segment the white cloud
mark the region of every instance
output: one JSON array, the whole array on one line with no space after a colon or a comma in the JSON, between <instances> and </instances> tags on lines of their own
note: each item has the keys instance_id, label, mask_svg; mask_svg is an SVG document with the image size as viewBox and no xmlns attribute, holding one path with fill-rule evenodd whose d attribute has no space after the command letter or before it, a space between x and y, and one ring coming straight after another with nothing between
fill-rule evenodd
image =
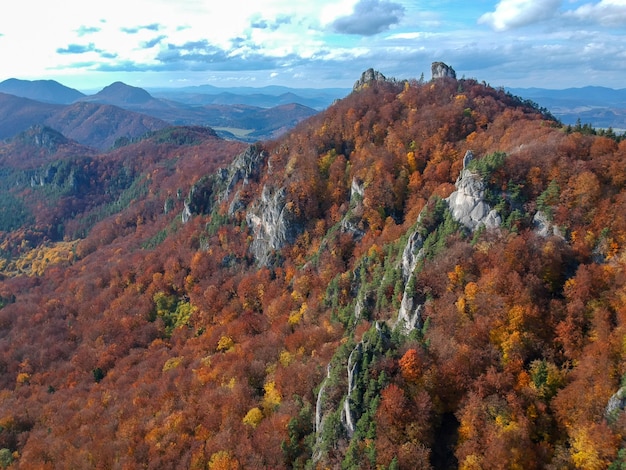
<instances>
[{"instance_id":1,"label":"white cloud","mask_svg":"<svg viewBox=\"0 0 626 470\"><path fill-rule=\"evenodd\" d=\"M482 24L487 24L497 31L503 31L528 25L549 19L555 16L561 4L561 0L501 0L496 6L495 11L484 14L479 18L478 22Z\"/></svg>"},{"instance_id":2,"label":"white cloud","mask_svg":"<svg viewBox=\"0 0 626 470\"><path fill-rule=\"evenodd\" d=\"M605 26L613 27L617 26L626 27L626 0L602 0L597 3L587 3L572 11L569 11L564 14L565 18L578 20L587 23L596 23Z\"/></svg>"}]
</instances>

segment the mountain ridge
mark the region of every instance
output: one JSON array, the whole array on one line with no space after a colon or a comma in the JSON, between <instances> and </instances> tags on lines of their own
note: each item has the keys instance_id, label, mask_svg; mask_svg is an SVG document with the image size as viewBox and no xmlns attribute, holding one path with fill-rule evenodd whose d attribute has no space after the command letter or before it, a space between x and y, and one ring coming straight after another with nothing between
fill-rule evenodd
<instances>
[{"instance_id":1,"label":"mountain ridge","mask_svg":"<svg viewBox=\"0 0 626 470\"><path fill-rule=\"evenodd\" d=\"M0 82L0 92L44 102L48 102L58 104L70 104L84 96L82 92L66 86L54 80L37 80L31 81L12 78Z\"/></svg>"}]
</instances>

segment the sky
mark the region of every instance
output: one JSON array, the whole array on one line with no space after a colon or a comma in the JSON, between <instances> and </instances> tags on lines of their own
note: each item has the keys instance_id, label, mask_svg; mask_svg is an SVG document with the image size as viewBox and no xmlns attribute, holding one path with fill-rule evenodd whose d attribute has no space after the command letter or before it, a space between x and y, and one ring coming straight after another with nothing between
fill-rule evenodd
<instances>
[{"instance_id":1,"label":"sky","mask_svg":"<svg viewBox=\"0 0 626 470\"><path fill-rule=\"evenodd\" d=\"M82 91L97 90L115 81L146 88L175 87L209 84L216 86L255 86L280 85L300 88L351 87L365 69L372 68L397 79L430 78L430 63L441 60L455 69L458 78L473 78L493 86L563 88L595 85L626 89L626 0L179 0L13 0L0 6L0 79L52 79Z\"/></svg>"}]
</instances>

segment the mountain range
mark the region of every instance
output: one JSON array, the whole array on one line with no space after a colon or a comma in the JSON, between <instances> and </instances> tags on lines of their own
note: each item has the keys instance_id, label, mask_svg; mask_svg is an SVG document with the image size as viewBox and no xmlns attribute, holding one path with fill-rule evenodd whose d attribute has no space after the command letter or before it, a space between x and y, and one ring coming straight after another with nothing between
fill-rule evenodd
<instances>
[{"instance_id":1,"label":"mountain range","mask_svg":"<svg viewBox=\"0 0 626 470\"><path fill-rule=\"evenodd\" d=\"M428 80L397 81L367 70L353 92L274 139L252 143L225 139L206 126L167 126L102 151L82 146L52 127L35 125L0 143L0 466L5 468L304 469L617 469L626 467L626 141L623 136L564 125L531 101L481 83L447 74ZM121 93L136 106L153 102L147 93L116 84L101 99L116 99ZM98 109L114 105L80 101L69 105L39 103L41 116L76 109Z\"/></svg>"},{"instance_id":2,"label":"mountain range","mask_svg":"<svg viewBox=\"0 0 626 470\"><path fill-rule=\"evenodd\" d=\"M141 118L115 111L109 120L97 119L100 129L91 135L83 129L79 130L69 121L62 130L81 143L104 150L119 138L139 138L146 129L156 129L167 125L205 125L216 129L220 135L250 142L276 137L302 120L329 106L335 100L347 95L351 90L342 88L320 89L299 89L275 86L257 88L249 87L221 88L209 85L191 87L142 89L117 82L88 95L52 80L39 80L33 81L10 79L0 83L0 93L25 98L42 103L20 102L0 95L0 138L6 138L34 124L54 125L52 114L59 110L50 104L71 106L79 102L110 105L156 118L139 124ZM547 109L565 124L585 123L598 128L611 128L617 132L626 131L626 89L616 90L603 87L584 87L559 90L536 88L508 88L510 93L533 101ZM96 107L68 112L72 114L96 113ZM113 108L105 108L98 113L104 114ZM112 127L105 130L107 120ZM11 115L16 119L6 119Z\"/></svg>"},{"instance_id":3,"label":"mountain range","mask_svg":"<svg viewBox=\"0 0 626 470\"><path fill-rule=\"evenodd\" d=\"M595 86L586 86L588 87L561 89L563 90L535 88L512 88L508 89L511 93L534 101L543 107L549 109L552 114L566 124L573 125L579 122L586 123L598 128L612 128L617 131L626 132L626 89L613 89Z\"/></svg>"},{"instance_id":4,"label":"mountain range","mask_svg":"<svg viewBox=\"0 0 626 470\"><path fill-rule=\"evenodd\" d=\"M0 138L7 138L31 125L59 126L59 130L82 144L93 146L101 150L107 149L120 138L137 139L148 131L162 128L168 125L201 125L215 127L223 136L251 141L276 137L302 120L316 113L312 108L292 102L277 104L269 108L239 104L235 105L217 104L192 105L154 97L145 90L118 82L112 84L92 95L86 95L52 81L27 81L12 79L0 83ZM284 100L284 96L275 100L280 103ZM297 101L298 96L289 96Z\"/></svg>"}]
</instances>

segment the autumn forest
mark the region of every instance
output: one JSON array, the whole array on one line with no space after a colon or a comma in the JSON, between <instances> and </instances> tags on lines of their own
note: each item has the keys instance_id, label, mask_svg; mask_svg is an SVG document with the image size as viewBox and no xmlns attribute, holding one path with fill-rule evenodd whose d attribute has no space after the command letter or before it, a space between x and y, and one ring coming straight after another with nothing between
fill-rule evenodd
<instances>
[{"instance_id":1,"label":"autumn forest","mask_svg":"<svg viewBox=\"0 0 626 470\"><path fill-rule=\"evenodd\" d=\"M342 469L624 469L626 462L626 139L588 126L564 126L538 105L472 79L439 78L431 81L374 79L275 140L250 145L223 139L204 127L169 127L133 141L119 141L105 153L77 144L50 128L35 127L0 145L0 467L28 469L242 469L247 468ZM493 222L465 223L451 207L467 177Z\"/></svg>"}]
</instances>

